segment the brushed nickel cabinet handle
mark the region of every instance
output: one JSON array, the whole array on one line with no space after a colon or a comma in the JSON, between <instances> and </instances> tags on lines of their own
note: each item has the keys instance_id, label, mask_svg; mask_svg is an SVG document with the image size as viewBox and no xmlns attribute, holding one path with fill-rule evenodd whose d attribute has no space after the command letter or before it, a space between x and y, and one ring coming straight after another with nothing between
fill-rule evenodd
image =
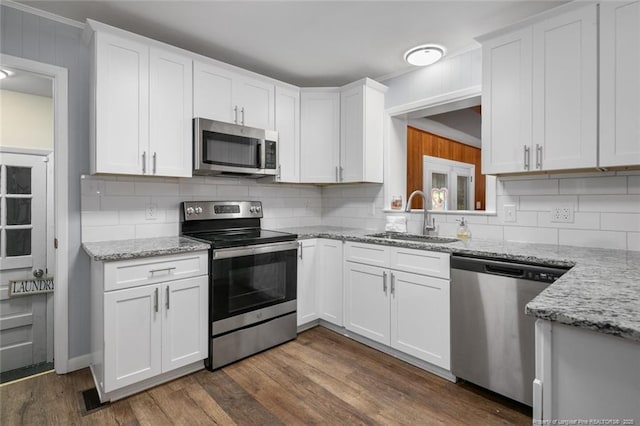
<instances>
[{"instance_id":1,"label":"brushed nickel cabinet handle","mask_svg":"<svg viewBox=\"0 0 640 426\"><path fill-rule=\"evenodd\" d=\"M300 252L299 257L302 261L303 257L303 246L302 242L297 243L299 244Z\"/></svg>"},{"instance_id":2,"label":"brushed nickel cabinet handle","mask_svg":"<svg viewBox=\"0 0 640 426\"><path fill-rule=\"evenodd\" d=\"M166 287L166 309L169 310L170 308L170 290L168 284Z\"/></svg>"},{"instance_id":3,"label":"brushed nickel cabinet handle","mask_svg":"<svg viewBox=\"0 0 640 426\"><path fill-rule=\"evenodd\" d=\"M394 295L395 295L395 276L393 272L391 274L391 294Z\"/></svg>"},{"instance_id":4,"label":"brushed nickel cabinet handle","mask_svg":"<svg viewBox=\"0 0 640 426\"><path fill-rule=\"evenodd\" d=\"M524 168L525 170L529 170L530 168L530 161L529 163L530 157L530 149L528 146L524 145Z\"/></svg>"},{"instance_id":5,"label":"brushed nickel cabinet handle","mask_svg":"<svg viewBox=\"0 0 640 426\"><path fill-rule=\"evenodd\" d=\"M237 124L238 124L238 109L237 105L233 107L234 115L234 123Z\"/></svg>"},{"instance_id":6,"label":"brushed nickel cabinet handle","mask_svg":"<svg viewBox=\"0 0 640 426\"><path fill-rule=\"evenodd\" d=\"M158 310L158 300L159 296L158 294L159 292L157 287L156 286L154 293L154 309L157 314Z\"/></svg>"},{"instance_id":7,"label":"brushed nickel cabinet handle","mask_svg":"<svg viewBox=\"0 0 640 426\"><path fill-rule=\"evenodd\" d=\"M146 152L145 150L142 154L142 173L145 174L146 174Z\"/></svg>"},{"instance_id":8,"label":"brushed nickel cabinet handle","mask_svg":"<svg viewBox=\"0 0 640 426\"><path fill-rule=\"evenodd\" d=\"M245 123L245 109L243 106L241 109L241 124L244 125Z\"/></svg>"},{"instance_id":9,"label":"brushed nickel cabinet handle","mask_svg":"<svg viewBox=\"0 0 640 426\"><path fill-rule=\"evenodd\" d=\"M149 271L150 274L153 274L159 272L165 272L163 271L169 272L173 270L177 269L177 267L165 267L167 268L154 269Z\"/></svg>"},{"instance_id":10,"label":"brushed nickel cabinet handle","mask_svg":"<svg viewBox=\"0 0 640 426\"><path fill-rule=\"evenodd\" d=\"M155 176L156 172L156 166L157 154L158 153L154 152L152 158L152 163L153 163L152 167L152 171Z\"/></svg>"},{"instance_id":11,"label":"brushed nickel cabinet handle","mask_svg":"<svg viewBox=\"0 0 640 426\"><path fill-rule=\"evenodd\" d=\"M536 145L536 167L537 169L541 169L542 167L542 151L543 147L541 145L537 144Z\"/></svg>"},{"instance_id":12,"label":"brushed nickel cabinet handle","mask_svg":"<svg viewBox=\"0 0 640 426\"><path fill-rule=\"evenodd\" d=\"M383 272L383 291L386 295L387 290L387 271Z\"/></svg>"}]
</instances>

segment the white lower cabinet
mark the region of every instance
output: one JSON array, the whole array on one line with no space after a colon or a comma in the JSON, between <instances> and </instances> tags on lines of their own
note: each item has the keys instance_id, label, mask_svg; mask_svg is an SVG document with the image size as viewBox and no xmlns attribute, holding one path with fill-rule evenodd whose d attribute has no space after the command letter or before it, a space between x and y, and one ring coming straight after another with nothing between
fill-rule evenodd
<instances>
[{"instance_id":1,"label":"white lower cabinet","mask_svg":"<svg viewBox=\"0 0 640 426\"><path fill-rule=\"evenodd\" d=\"M338 326L342 326L343 297L342 274L342 242L338 240L320 239L309 239L299 241L298 264L297 309L297 325L300 326L316 320L320 318Z\"/></svg>"},{"instance_id":2,"label":"white lower cabinet","mask_svg":"<svg viewBox=\"0 0 640 426\"><path fill-rule=\"evenodd\" d=\"M447 370L450 370L449 268L449 254L442 253L348 242L345 247L344 280L345 295L344 324L345 328L371 340L386 345ZM410 258L414 261L424 257L423 263L431 263L430 275L404 272L407 266L397 260ZM377 265L383 264L389 267L371 266L366 257L367 250L371 255L370 263ZM386 258L380 257L386 253Z\"/></svg>"},{"instance_id":3,"label":"white lower cabinet","mask_svg":"<svg viewBox=\"0 0 640 426\"><path fill-rule=\"evenodd\" d=\"M92 262L92 357L91 368L101 401L115 400L204 367L203 360L207 356L208 288L208 253L204 251L180 255L111 262ZM136 271L136 278L130 288L122 288L122 284L115 286L116 275L109 272L122 268ZM147 271L145 280L138 277L143 269ZM188 272L179 265L189 265L193 268Z\"/></svg>"}]
</instances>

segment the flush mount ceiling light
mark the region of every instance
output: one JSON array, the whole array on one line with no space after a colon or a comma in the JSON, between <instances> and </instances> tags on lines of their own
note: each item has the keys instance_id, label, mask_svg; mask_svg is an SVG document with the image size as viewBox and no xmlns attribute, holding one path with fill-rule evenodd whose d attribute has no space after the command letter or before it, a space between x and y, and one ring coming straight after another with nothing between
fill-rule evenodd
<instances>
[{"instance_id":1,"label":"flush mount ceiling light","mask_svg":"<svg viewBox=\"0 0 640 426\"><path fill-rule=\"evenodd\" d=\"M444 48L436 45L421 45L410 49L404 54L405 61L412 65L419 66L425 66L433 64L442 58L444 54Z\"/></svg>"}]
</instances>

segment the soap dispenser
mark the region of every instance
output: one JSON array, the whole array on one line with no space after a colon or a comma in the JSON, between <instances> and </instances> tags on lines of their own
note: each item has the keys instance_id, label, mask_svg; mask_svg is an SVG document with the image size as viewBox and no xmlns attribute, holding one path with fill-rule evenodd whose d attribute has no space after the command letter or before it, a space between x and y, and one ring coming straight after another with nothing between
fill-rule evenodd
<instances>
[{"instance_id":1,"label":"soap dispenser","mask_svg":"<svg viewBox=\"0 0 640 426\"><path fill-rule=\"evenodd\" d=\"M465 220L463 216L458 222L459 222L459 226L456 234L457 238L461 239L462 240L466 240L471 238L471 233L466 221Z\"/></svg>"}]
</instances>

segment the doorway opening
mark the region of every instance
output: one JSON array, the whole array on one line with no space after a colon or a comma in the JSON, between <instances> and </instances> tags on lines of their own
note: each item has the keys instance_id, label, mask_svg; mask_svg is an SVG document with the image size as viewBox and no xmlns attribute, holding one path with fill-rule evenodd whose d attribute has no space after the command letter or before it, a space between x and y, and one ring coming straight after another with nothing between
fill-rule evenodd
<instances>
[{"instance_id":1,"label":"doorway opening","mask_svg":"<svg viewBox=\"0 0 640 426\"><path fill-rule=\"evenodd\" d=\"M0 100L2 112L0 125L0 384L54 369L54 292L55 285L54 218L54 157L55 121L54 82L51 77L3 65L2 69L9 75L0 81Z\"/></svg>"}]
</instances>

